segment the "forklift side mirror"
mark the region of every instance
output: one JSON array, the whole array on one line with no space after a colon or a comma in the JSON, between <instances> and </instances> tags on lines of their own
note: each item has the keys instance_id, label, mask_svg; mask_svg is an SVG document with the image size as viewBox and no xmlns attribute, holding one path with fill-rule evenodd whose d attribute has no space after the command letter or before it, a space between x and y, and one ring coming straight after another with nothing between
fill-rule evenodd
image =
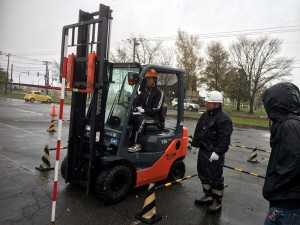
<instances>
[{"instance_id":1,"label":"forklift side mirror","mask_svg":"<svg viewBox=\"0 0 300 225\"><path fill-rule=\"evenodd\" d=\"M134 85L138 83L139 79L139 73L129 72L128 73L128 84L130 85Z\"/></svg>"}]
</instances>

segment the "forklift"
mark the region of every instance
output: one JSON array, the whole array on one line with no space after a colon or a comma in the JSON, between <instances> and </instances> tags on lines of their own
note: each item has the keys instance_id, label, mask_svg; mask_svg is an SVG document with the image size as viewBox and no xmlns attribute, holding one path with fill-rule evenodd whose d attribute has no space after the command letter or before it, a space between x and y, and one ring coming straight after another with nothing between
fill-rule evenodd
<instances>
[{"instance_id":1,"label":"forklift","mask_svg":"<svg viewBox=\"0 0 300 225\"><path fill-rule=\"evenodd\" d=\"M88 195L94 193L104 204L111 204L121 201L131 189L155 182L166 180L172 181L182 178L185 173L184 159L187 153L188 139L187 128L183 127L184 71L172 68L152 64L143 66L137 63L113 63L108 61L111 20L112 20L110 7L100 4L99 12L89 13L79 10L79 23L63 26L61 65L67 58L67 74L66 83L72 94L67 154L61 165L61 174L66 183L85 188ZM129 138L132 132L133 126L130 121L131 116L136 113L134 100L145 83L144 75L150 69L155 69L158 73L157 85L163 91L165 98L170 101L176 97L178 101L178 108L169 110L165 103L159 120L147 121L145 131L140 140L142 147L141 151L133 153L127 151L130 144ZM72 54L66 54L72 50Z\"/></svg>"}]
</instances>

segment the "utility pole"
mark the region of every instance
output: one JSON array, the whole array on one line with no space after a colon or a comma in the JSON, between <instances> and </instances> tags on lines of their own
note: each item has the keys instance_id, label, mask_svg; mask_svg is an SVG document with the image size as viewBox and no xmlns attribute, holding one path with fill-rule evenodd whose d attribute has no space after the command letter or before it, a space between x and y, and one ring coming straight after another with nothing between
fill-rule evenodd
<instances>
[{"instance_id":1,"label":"utility pole","mask_svg":"<svg viewBox=\"0 0 300 225\"><path fill-rule=\"evenodd\" d=\"M139 44L136 40L136 38L133 38L133 62L135 62L135 58L136 46L140 45Z\"/></svg>"},{"instance_id":2,"label":"utility pole","mask_svg":"<svg viewBox=\"0 0 300 225\"><path fill-rule=\"evenodd\" d=\"M5 97L7 94L7 87L8 77L9 63L10 57L10 53L6 56L8 56L8 60L7 69L7 75L6 73L7 77L5 85Z\"/></svg>"},{"instance_id":3,"label":"utility pole","mask_svg":"<svg viewBox=\"0 0 300 225\"><path fill-rule=\"evenodd\" d=\"M46 61L45 62L46 68L46 72L44 78L45 76L45 86L48 86L49 84L49 74L48 63L50 62ZM46 90L46 94L48 95L48 87Z\"/></svg>"},{"instance_id":4,"label":"utility pole","mask_svg":"<svg viewBox=\"0 0 300 225\"><path fill-rule=\"evenodd\" d=\"M13 64L11 64L11 71L10 84L10 93L12 93L12 83L13 79L12 81L13 69Z\"/></svg>"}]
</instances>

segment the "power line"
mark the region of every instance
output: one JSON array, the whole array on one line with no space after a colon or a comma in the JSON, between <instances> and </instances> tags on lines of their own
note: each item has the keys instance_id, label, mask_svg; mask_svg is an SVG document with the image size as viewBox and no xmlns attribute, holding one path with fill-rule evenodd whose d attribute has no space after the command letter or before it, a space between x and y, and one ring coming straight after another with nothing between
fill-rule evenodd
<instances>
[{"instance_id":1,"label":"power line","mask_svg":"<svg viewBox=\"0 0 300 225\"><path fill-rule=\"evenodd\" d=\"M15 54L23 56L26 55L47 55L60 54L60 51L59 50L55 50L53 51L49 51L33 52L19 53L15 53Z\"/></svg>"},{"instance_id":2,"label":"power line","mask_svg":"<svg viewBox=\"0 0 300 225\"><path fill-rule=\"evenodd\" d=\"M24 64L35 65L42 65L42 63L35 63L20 61L12 60L11 62L20 64Z\"/></svg>"},{"instance_id":3,"label":"power line","mask_svg":"<svg viewBox=\"0 0 300 225\"><path fill-rule=\"evenodd\" d=\"M20 56L15 54L10 54L10 56L20 59L26 60L34 62L44 63L48 61L36 59ZM9 54L7 53L1 52L4 54ZM51 62L47 62L50 63L51 65Z\"/></svg>"},{"instance_id":4,"label":"power line","mask_svg":"<svg viewBox=\"0 0 300 225\"><path fill-rule=\"evenodd\" d=\"M240 30L232 31L220 32L210 33L194 34L196 35L203 38L213 38L220 37L218 38L225 37L239 36L246 35L255 35L264 34L279 33L283 33L296 32L300 31L300 26L298 25L296 26L276 27L277 28L272 27L272 28L250 29L246 30ZM166 36L162 37L150 37L146 39L158 39L173 40L177 38L177 36Z\"/></svg>"},{"instance_id":5,"label":"power line","mask_svg":"<svg viewBox=\"0 0 300 225\"><path fill-rule=\"evenodd\" d=\"M277 33L282 33L299 32L300 28L299 24L294 26L281 26L266 28L253 29L239 30L229 31L219 32L209 33L195 34L197 35L201 38L223 38L235 36L250 35L268 34ZM58 50L56 50L52 51L31 52L25 53L11 54L10 53L11 57L15 57L19 59L31 61L31 63L35 62L40 63L45 63L45 61L32 58L25 57L20 55L47 55L60 54L60 53ZM156 40L158 39L166 41L173 41L178 37L176 36L162 36L160 37L148 37L147 40ZM123 43L128 40L121 40L117 41L111 43L113 44ZM285 44L296 43L300 43L298 42L286 42ZM27 62L18 62L24 64ZM3 54L9 54L3 52ZM26 64L30 64L29 62ZM51 64L51 62L48 63Z\"/></svg>"}]
</instances>

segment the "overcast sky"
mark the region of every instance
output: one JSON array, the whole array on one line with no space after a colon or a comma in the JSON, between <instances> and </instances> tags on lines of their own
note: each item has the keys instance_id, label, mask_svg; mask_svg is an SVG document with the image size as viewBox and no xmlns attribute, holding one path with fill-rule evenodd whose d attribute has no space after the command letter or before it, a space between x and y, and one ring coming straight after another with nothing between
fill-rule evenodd
<instances>
[{"instance_id":1,"label":"overcast sky","mask_svg":"<svg viewBox=\"0 0 300 225\"><path fill-rule=\"evenodd\" d=\"M236 36L227 36L225 32L252 30L250 38L259 37L255 33L268 31L267 28L272 28L267 34L274 38L279 38L283 40L281 55L288 57L293 57L295 61L292 80L300 88L300 0L294 0L177 0L96 0L0 0L0 51L28 58L51 61L55 60L59 61L60 57L61 37L62 27L66 25L76 23L78 19L78 14L80 9L87 12L93 12L98 11L100 3L110 6L113 12L111 48L115 48L121 42L134 36L147 38L160 37L166 43L171 43L176 39L178 28L190 34L198 34L204 46L212 40L223 41L225 46L235 40ZM43 70L44 66L38 62L27 60L28 64L19 58L12 57L10 62L14 64L14 83L21 72L30 70L30 78L36 82L38 78L34 78L37 68ZM7 64L7 57L3 55L0 58L0 66L6 70ZM212 39L214 33L219 34L217 38Z\"/></svg>"}]
</instances>

